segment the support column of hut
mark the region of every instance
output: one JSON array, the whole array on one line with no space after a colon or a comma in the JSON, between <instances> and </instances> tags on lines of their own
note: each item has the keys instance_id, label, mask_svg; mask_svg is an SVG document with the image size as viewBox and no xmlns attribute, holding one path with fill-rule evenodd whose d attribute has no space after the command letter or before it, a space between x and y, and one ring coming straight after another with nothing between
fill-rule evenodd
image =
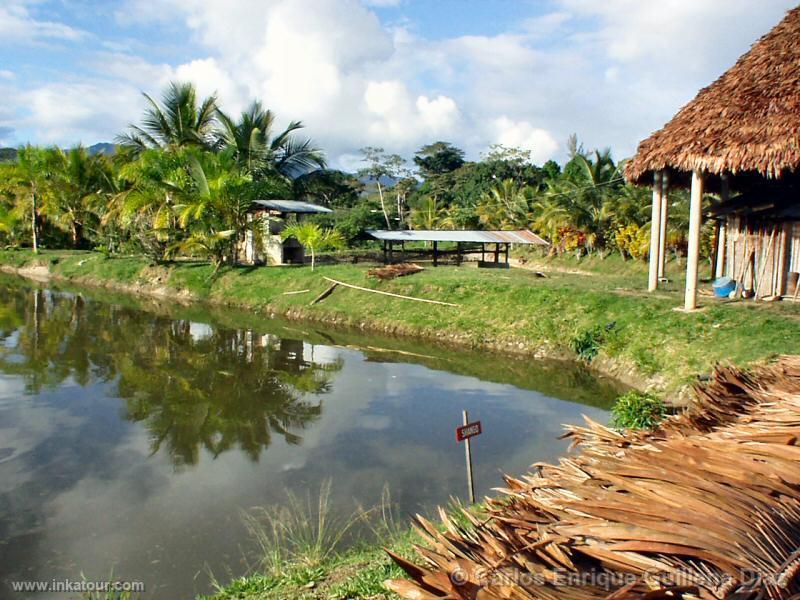
<instances>
[{"instance_id":1,"label":"support column of hut","mask_svg":"<svg viewBox=\"0 0 800 600\"><path fill-rule=\"evenodd\" d=\"M688 246L684 310L689 311L696 309L697 302L698 267L700 244L700 233L702 221L702 203L704 184L702 172L696 169L692 172Z\"/></svg>"},{"instance_id":2,"label":"support column of hut","mask_svg":"<svg viewBox=\"0 0 800 600\"><path fill-rule=\"evenodd\" d=\"M668 215L668 192L669 176L667 171L663 171L661 179L661 201L660 224L659 240L658 273L658 282L666 281L665 269L666 259L667 237Z\"/></svg>"},{"instance_id":3,"label":"support column of hut","mask_svg":"<svg viewBox=\"0 0 800 600\"><path fill-rule=\"evenodd\" d=\"M654 171L651 230L649 261L649 270L648 291L652 292L657 289L659 274L660 244L661 231L662 209L662 197L663 193L662 182L662 171Z\"/></svg>"}]
</instances>

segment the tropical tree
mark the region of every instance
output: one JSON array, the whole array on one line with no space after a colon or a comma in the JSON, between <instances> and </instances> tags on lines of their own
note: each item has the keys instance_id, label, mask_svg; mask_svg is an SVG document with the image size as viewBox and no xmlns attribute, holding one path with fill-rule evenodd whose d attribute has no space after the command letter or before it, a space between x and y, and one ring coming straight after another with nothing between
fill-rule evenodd
<instances>
[{"instance_id":1,"label":"tropical tree","mask_svg":"<svg viewBox=\"0 0 800 600\"><path fill-rule=\"evenodd\" d=\"M147 149L135 160L122 166L119 172L116 191L112 193L101 221L103 225L117 223L126 230L144 252L156 260L165 260L169 254L168 249L179 233L175 206L189 185L190 174L187 169L185 152L170 152L157 149Z\"/></svg>"},{"instance_id":2,"label":"tropical tree","mask_svg":"<svg viewBox=\"0 0 800 600\"><path fill-rule=\"evenodd\" d=\"M245 169L255 177L260 177L270 172L275 172L287 177L293 177L317 168L325 168L325 160L322 151L309 140L295 138L292 134L304 127L300 121L293 121L282 131L273 136L275 117L272 111L264 109L260 101L254 101L240 116L238 122L218 108L216 112L218 123L214 135L215 139L214 144L217 149L231 149L239 166Z\"/></svg>"},{"instance_id":3,"label":"tropical tree","mask_svg":"<svg viewBox=\"0 0 800 600\"><path fill-rule=\"evenodd\" d=\"M326 249L333 249L342 247L344 244L344 239L339 231L332 229L324 229L317 224L311 221L301 221L303 222L291 224L282 231L281 235L284 240L294 236L304 247L308 248L311 254L311 267L313 271L315 267L315 256L316 252Z\"/></svg>"},{"instance_id":4,"label":"tropical tree","mask_svg":"<svg viewBox=\"0 0 800 600\"><path fill-rule=\"evenodd\" d=\"M186 156L186 169L188 177L177 187L174 209L178 217L178 226L189 234L186 238L177 241L170 246L169 252L199 252L210 257L216 271L228 257L235 262L237 243L252 224L247 221L247 214L252 201L247 188L252 178L237 167L231 152L227 151L216 155L208 153L188 152Z\"/></svg>"},{"instance_id":5,"label":"tropical tree","mask_svg":"<svg viewBox=\"0 0 800 600\"><path fill-rule=\"evenodd\" d=\"M110 181L108 161L101 155L90 156L84 147L79 146L66 152L59 149L54 150L52 155L53 171L50 181L50 202L43 208L43 212L55 226L69 233L73 247L78 248L83 239L86 227L93 226L97 221L94 209L107 200Z\"/></svg>"},{"instance_id":6,"label":"tropical tree","mask_svg":"<svg viewBox=\"0 0 800 600\"><path fill-rule=\"evenodd\" d=\"M412 229L421 230L432 230L437 228L441 222L445 214L445 210L437 205L437 201L435 197L430 196L422 199L419 205L411 210L410 222Z\"/></svg>"},{"instance_id":7,"label":"tropical tree","mask_svg":"<svg viewBox=\"0 0 800 600\"><path fill-rule=\"evenodd\" d=\"M190 146L208 148L212 145L212 136L217 114L217 95L212 95L199 102L196 89L192 83L171 82L164 93L160 104L147 94L143 93L148 105L142 118L141 125L130 125L128 132L118 135L116 140L119 145L132 150L138 154L149 148L158 148L163 149Z\"/></svg>"},{"instance_id":8,"label":"tropical tree","mask_svg":"<svg viewBox=\"0 0 800 600\"><path fill-rule=\"evenodd\" d=\"M28 213L31 231L31 242L34 253L38 252L40 241L40 217L43 209L52 198L52 189L50 184L57 167L57 150L53 148L40 148L29 145L19 149L16 163L8 163L3 166L3 176L0 182L0 191L11 199L17 214Z\"/></svg>"},{"instance_id":9,"label":"tropical tree","mask_svg":"<svg viewBox=\"0 0 800 600\"><path fill-rule=\"evenodd\" d=\"M531 199L533 194L532 189L526 186L521 186L511 179L507 179L497 184L487 193L483 196L476 208L476 212L482 225L490 229L503 229L527 227L531 221L530 210Z\"/></svg>"},{"instance_id":10,"label":"tropical tree","mask_svg":"<svg viewBox=\"0 0 800 600\"><path fill-rule=\"evenodd\" d=\"M363 162L367 163L367 166L359 170L359 176L367 178L376 185L382 212L388 229L392 229L385 201L384 185L386 179L393 179L405 162L403 158L395 154L390 155L385 153L383 148L370 146L361 149L363 156Z\"/></svg>"}]
</instances>

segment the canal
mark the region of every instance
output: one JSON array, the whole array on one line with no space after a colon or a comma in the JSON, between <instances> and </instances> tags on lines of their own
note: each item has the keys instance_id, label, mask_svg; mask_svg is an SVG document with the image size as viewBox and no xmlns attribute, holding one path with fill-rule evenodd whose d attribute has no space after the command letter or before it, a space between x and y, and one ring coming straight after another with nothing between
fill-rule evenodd
<instances>
[{"instance_id":1,"label":"canal","mask_svg":"<svg viewBox=\"0 0 800 600\"><path fill-rule=\"evenodd\" d=\"M502 473L522 474L532 462L557 460L567 445L557 439L563 423L581 423L583 414L606 423L608 408L621 387L576 365L461 350L265 318L230 310L178 306L83 290L47 288L2 275L0 282L0 577L0 597L9 597L10 581L115 577L146 582L148 598L186 598L209 590L212 575L223 582L254 565L252 542L242 521L243 510L285 503L288 490L302 498L315 496L330 481L332 510L344 513L377 503L387 488L399 514L429 513L452 496L466 497L463 448L454 438L464 408L483 423L483 434L473 439L476 491L479 497L502 485Z\"/></svg>"}]
</instances>

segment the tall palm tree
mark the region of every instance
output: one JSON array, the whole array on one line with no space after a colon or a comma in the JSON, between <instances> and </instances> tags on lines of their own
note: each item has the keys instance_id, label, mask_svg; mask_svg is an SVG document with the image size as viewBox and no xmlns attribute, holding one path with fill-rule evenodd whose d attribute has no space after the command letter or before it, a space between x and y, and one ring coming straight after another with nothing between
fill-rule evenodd
<instances>
[{"instance_id":1,"label":"tall palm tree","mask_svg":"<svg viewBox=\"0 0 800 600\"><path fill-rule=\"evenodd\" d=\"M52 182L52 200L44 211L53 224L69 233L74 247L78 247L83 239L84 231L90 220L97 220L93 210L101 203L97 200L105 200L109 187L108 169L105 158L100 155L90 156L84 147L80 146L65 152L60 149L54 151L53 157L56 167Z\"/></svg>"},{"instance_id":2,"label":"tall palm tree","mask_svg":"<svg viewBox=\"0 0 800 600\"><path fill-rule=\"evenodd\" d=\"M230 152L225 151L219 154L188 152L186 158L186 168L188 176L178 187L174 209L178 216L178 224L184 231L189 233L188 237L173 244L170 251L199 251L212 259L216 271L227 257L235 258L236 242L242 238L245 231L251 224L247 222L247 213L251 205L251 198L244 189L251 180L235 163Z\"/></svg>"},{"instance_id":3,"label":"tall palm tree","mask_svg":"<svg viewBox=\"0 0 800 600\"><path fill-rule=\"evenodd\" d=\"M209 148L212 142L211 137L216 118L217 104L216 95L211 95L198 104L197 91L192 83L171 82L164 93L160 104L147 94L143 92L148 104L140 126L131 124L129 132L121 134L115 138L118 144L139 153L149 148L163 148L190 146Z\"/></svg>"},{"instance_id":4,"label":"tall palm tree","mask_svg":"<svg viewBox=\"0 0 800 600\"><path fill-rule=\"evenodd\" d=\"M4 167L3 177L0 181L0 191L11 197L16 211L20 213L27 212L30 218L32 247L34 252L38 252L40 241L40 218L43 208L52 197L52 189L51 182L57 169L57 150L53 148L38 148L29 145L19 149L16 163L12 163Z\"/></svg>"},{"instance_id":5,"label":"tall palm tree","mask_svg":"<svg viewBox=\"0 0 800 600\"><path fill-rule=\"evenodd\" d=\"M531 198L533 193L532 189L526 186L521 186L512 179L506 179L496 185L483 196L475 209L481 223L486 227L494 229L501 229L527 227L530 222L530 210Z\"/></svg>"},{"instance_id":6,"label":"tall palm tree","mask_svg":"<svg viewBox=\"0 0 800 600\"><path fill-rule=\"evenodd\" d=\"M272 170L286 176L295 176L316 168L324 168L326 163L321 150L315 147L311 141L297 139L291 134L303 128L302 122L292 121L283 131L273 136L275 117L271 110L264 109L260 101L254 101L240 116L238 121L217 108L216 114L218 122L214 144L217 149L229 149L233 151L238 164L256 177Z\"/></svg>"}]
</instances>

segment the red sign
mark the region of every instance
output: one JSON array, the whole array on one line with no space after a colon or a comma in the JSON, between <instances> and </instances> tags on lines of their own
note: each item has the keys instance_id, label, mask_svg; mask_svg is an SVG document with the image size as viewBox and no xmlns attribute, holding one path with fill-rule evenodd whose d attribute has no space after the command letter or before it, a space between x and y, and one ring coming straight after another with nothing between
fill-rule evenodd
<instances>
[{"instance_id":1,"label":"red sign","mask_svg":"<svg viewBox=\"0 0 800 600\"><path fill-rule=\"evenodd\" d=\"M482 434L481 421L476 421L460 427L456 428L456 437L458 442L461 442L472 437Z\"/></svg>"}]
</instances>

